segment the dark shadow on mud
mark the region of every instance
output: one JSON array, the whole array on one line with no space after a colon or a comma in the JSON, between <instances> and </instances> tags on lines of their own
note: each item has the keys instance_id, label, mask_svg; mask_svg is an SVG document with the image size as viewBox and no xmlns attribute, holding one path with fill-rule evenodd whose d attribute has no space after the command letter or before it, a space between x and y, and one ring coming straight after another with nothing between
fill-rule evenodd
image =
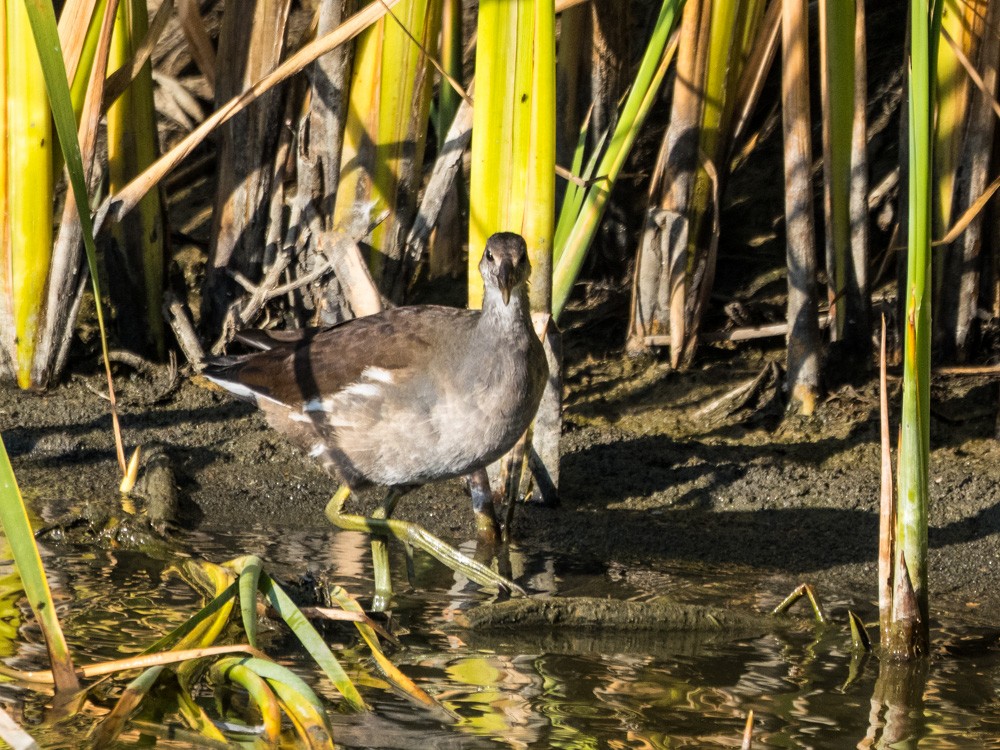
<instances>
[{"instance_id":1,"label":"dark shadow on mud","mask_svg":"<svg viewBox=\"0 0 1000 750\"><path fill-rule=\"evenodd\" d=\"M564 456L562 466L562 507L553 511L527 505L518 519L514 535L525 543L580 558L649 564L678 561L751 566L801 574L843 564L876 563L878 527L878 477L858 466L830 487L803 487L811 475L794 475L799 466L843 449L840 439L800 445L750 447L673 441L660 435L593 446ZM971 517L929 530L931 549L972 541L1000 533L1000 500ZM636 509L629 506L685 483L698 487ZM841 507L810 507L799 498L805 490L821 496L823 506L833 504ZM775 483L788 471L787 502L775 493ZM742 500L728 511L726 497L742 482ZM771 483L757 488L753 470L760 467ZM765 500L750 497L758 488ZM757 502L765 507L747 508Z\"/></svg>"},{"instance_id":2,"label":"dark shadow on mud","mask_svg":"<svg viewBox=\"0 0 1000 750\"><path fill-rule=\"evenodd\" d=\"M89 420L45 425L16 426L3 430L3 440L11 458L32 457L37 465L43 466L49 463L85 465L107 461L110 452L105 448L83 448L84 437L97 433L106 435L110 444L112 432L111 414L101 414ZM192 425L221 424L253 414L256 410L248 404L228 400L217 405L200 408L172 410L151 409L138 414L126 414L123 418L126 433L137 436L141 442L146 433L158 433L167 428L188 424ZM198 451L197 467L211 463L218 455L210 445Z\"/></svg>"}]
</instances>

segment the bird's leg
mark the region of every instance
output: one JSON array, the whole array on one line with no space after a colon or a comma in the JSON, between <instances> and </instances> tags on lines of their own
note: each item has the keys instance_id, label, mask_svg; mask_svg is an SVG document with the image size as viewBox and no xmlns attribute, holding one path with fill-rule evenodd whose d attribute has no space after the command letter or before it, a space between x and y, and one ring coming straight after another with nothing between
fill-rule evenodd
<instances>
[{"instance_id":1,"label":"bird's leg","mask_svg":"<svg viewBox=\"0 0 1000 750\"><path fill-rule=\"evenodd\" d=\"M471 473L468 477L468 486L472 501L478 540L487 544L496 545L500 537L500 529L495 512L493 495L486 469L480 468Z\"/></svg>"},{"instance_id":2,"label":"bird's leg","mask_svg":"<svg viewBox=\"0 0 1000 750\"><path fill-rule=\"evenodd\" d=\"M417 524L389 518L370 518L344 513L343 508L350 495L350 489L343 485L333 496L326 507L326 515L331 522L341 529L394 536L402 541L420 548L453 570L460 572L479 585L524 594L523 590L518 585L498 574L488 567L470 558L428 532Z\"/></svg>"},{"instance_id":3,"label":"bird's leg","mask_svg":"<svg viewBox=\"0 0 1000 750\"><path fill-rule=\"evenodd\" d=\"M352 493L346 484L340 486L329 502L325 511L328 519L340 529L372 533L371 545L375 586L375 596L373 602L373 609L378 612L385 608L392 596L391 576L390 572L386 531L392 533L390 529L381 526L392 513L398 500L403 493L397 489L390 490L380 506L376 508L371 519L361 516L343 513L343 508Z\"/></svg>"},{"instance_id":4,"label":"bird's leg","mask_svg":"<svg viewBox=\"0 0 1000 750\"><path fill-rule=\"evenodd\" d=\"M381 611L386 608L392 596L391 574L388 551L388 537L384 534L373 534L371 542L373 566L375 581L375 599L373 605L374 611ZM372 520L387 520L392 514L399 499L403 493L397 489L390 489L379 507L374 510Z\"/></svg>"}]
</instances>

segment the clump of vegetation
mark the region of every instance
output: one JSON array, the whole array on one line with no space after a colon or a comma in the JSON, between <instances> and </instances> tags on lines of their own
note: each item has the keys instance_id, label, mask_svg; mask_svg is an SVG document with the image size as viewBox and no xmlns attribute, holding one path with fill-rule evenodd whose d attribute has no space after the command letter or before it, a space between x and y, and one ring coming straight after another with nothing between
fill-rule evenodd
<instances>
[{"instance_id":1,"label":"clump of vegetation","mask_svg":"<svg viewBox=\"0 0 1000 750\"><path fill-rule=\"evenodd\" d=\"M334 739L325 705L304 680L260 650L258 621L264 614L285 623L352 711L369 709L355 684L312 623L276 580L265 572L262 560L250 555L221 564L187 561L178 571L211 599L206 605L185 622L134 657L96 664L77 665L68 649L29 522L7 455L0 441L0 519L21 579L16 591L23 590L43 632L51 663L49 670L27 672L0 665L0 674L27 686L45 690L55 688L60 720L86 710L95 689L107 698L106 678L140 670L119 692L111 710L99 712L90 734L95 747L107 746L132 722L161 724L165 718L175 715L204 742L228 745L226 731L258 736L268 743L279 743L290 727L307 748L332 748ZM327 593L333 608L311 608L312 616L353 623L386 680L418 705L443 711L435 701L393 665L380 648L380 636L393 640L342 588L334 586ZM219 695L238 687L249 699L243 711L230 701L225 714L212 718L195 698L207 685ZM0 734L13 743L14 735ZM236 612L242 628L233 622Z\"/></svg>"}]
</instances>

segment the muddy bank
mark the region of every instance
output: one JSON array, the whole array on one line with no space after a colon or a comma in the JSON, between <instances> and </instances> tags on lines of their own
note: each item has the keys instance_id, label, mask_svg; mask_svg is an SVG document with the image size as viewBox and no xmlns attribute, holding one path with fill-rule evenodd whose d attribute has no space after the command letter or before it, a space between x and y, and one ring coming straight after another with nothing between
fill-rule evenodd
<instances>
[{"instance_id":1,"label":"muddy bank","mask_svg":"<svg viewBox=\"0 0 1000 750\"><path fill-rule=\"evenodd\" d=\"M857 606L874 613L878 475L877 393L873 383L843 387L829 395L812 419L784 418L777 388L764 376L759 390L738 400L724 397L757 377L781 352L747 348L739 352L706 349L701 365L688 373L671 372L663 363L579 354L568 367L560 508L520 507L514 527L518 545L551 554L633 588L668 593L677 586L675 570L689 564L703 570L752 570L763 586L781 596L802 580L848 594ZM122 377L121 412L126 444L162 445L173 462L179 490L181 528L265 527L278 538L283 529L327 528L322 511L334 487L331 480L271 430L251 408L186 382L165 395L144 379ZM988 620L1000 613L1000 596L993 585L1000 566L1000 445L994 438L997 386L986 377L935 381L932 437L931 586L942 607ZM84 502L117 503L117 472L106 403L99 397L100 375L77 376L45 396L0 388L0 428L23 488L47 521ZM417 520L442 537L458 542L471 536L472 517L462 481L453 481L419 489L402 501L397 516Z\"/></svg>"}]
</instances>

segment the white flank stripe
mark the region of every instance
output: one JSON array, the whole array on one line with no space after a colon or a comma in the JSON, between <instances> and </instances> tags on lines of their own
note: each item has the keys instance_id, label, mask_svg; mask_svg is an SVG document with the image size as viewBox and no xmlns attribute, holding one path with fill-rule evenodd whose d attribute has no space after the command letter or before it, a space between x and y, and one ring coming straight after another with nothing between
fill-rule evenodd
<instances>
[{"instance_id":1,"label":"white flank stripe","mask_svg":"<svg viewBox=\"0 0 1000 750\"><path fill-rule=\"evenodd\" d=\"M345 388L341 393L347 395L351 395L363 397L377 397L381 394L381 390L379 386L372 383L356 382Z\"/></svg>"},{"instance_id":2,"label":"white flank stripe","mask_svg":"<svg viewBox=\"0 0 1000 750\"><path fill-rule=\"evenodd\" d=\"M362 378L387 384L394 384L394 375L388 370L380 367L368 366L362 373Z\"/></svg>"},{"instance_id":3,"label":"white flank stripe","mask_svg":"<svg viewBox=\"0 0 1000 750\"><path fill-rule=\"evenodd\" d=\"M245 385L240 383L226 380L205 374L203 376L208 380L218 385L238 398L246 399L256 403L262 400L268 401L275 404L283 404L278 400L256 391Z\"/></svg>"}]
</instances>

